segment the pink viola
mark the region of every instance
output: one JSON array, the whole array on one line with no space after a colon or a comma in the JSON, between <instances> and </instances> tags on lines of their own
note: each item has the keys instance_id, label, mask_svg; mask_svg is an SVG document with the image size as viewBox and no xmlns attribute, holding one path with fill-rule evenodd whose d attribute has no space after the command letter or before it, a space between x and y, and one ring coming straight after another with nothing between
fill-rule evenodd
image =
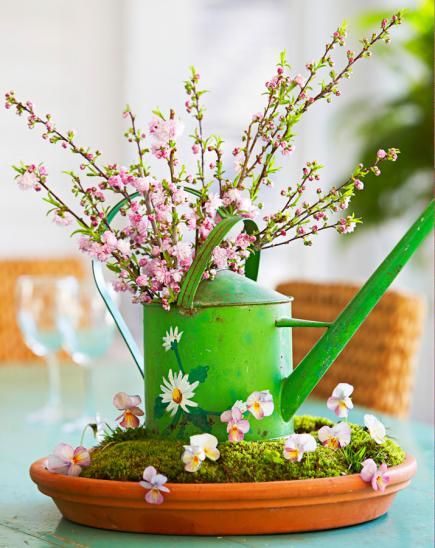
<instances>
[{"instance_id":1,"label":"pink viola","mask_svg":"<svg viewBox=\"0 0 435 548\"><path fill-rule=\"evenodd\" d=\"M329 448L334 449L342 448L346 446L350 443L351 439L351 430L350 425L344 422L340 422L332 427L324 426L318 430L318 438L322 445Z\"/></svg>"},{"instance_id":2,"label":"pink viola","mask_svg":"<svg viewBox=\"0 0 435 548\"><path fill-rule=\"evenodd\" d=\"M140 396L136 395L128 395L124 392L118 392L113 398L113 405L119 410L124 412L114 420L120 421L120 425L124 428L136 428L140 425L139 417L144 415L144 413L138 406L142 401Z\"/></svg>"},{"instance_id":3,"label":"pink viola","mask_svg":"<svg viewBox=\"0 0 435 548\"><path fill-rule=\"evenodd\" d=\"M246 402L247 408L250 413L257 419L260 420L268 416L272 415L274 408L273 398L269 390L264 390L257 392L253 392L248 398Z\"/></svg>"},{"instance_id":4,"label":"pink viola","mask_svg":"<svg viewBox=\"0 0 435 548\"><path fill-rule=\"evenodd\" d=\"M331 396L327 401L327 405L328 409L332 410L339 418L347 418L349 410L353 408L353 403L351 398L354 388L353 386L347 383L339 383L334 389Z\"/></svg>"},{"instance_id":5,"label":"pink viola","mask_svg":"<svg viewBox=\"0 0 435 548\"><path fill-rule=\"evenodd\" d=\"M388 472L388 468L385 463L381 464L379 468L373 459L366 459L362 464L362 469L360 473L360 476L362 480L368 483L371 483L372 488L376 491L380 491L383 492L390 481L390 478Z\"/></svg>"},{"instance_id":6,"label":"pink viola","mask_svg":"<svg viewBox=\"0 0 435 548\"><path fill-rule=\"evenodd\" d=\"M70 444L60 443L56 447L51 455L48 457L46 465L48 471L53 473L74 476L79 476L82 470L82 467L87 467L91 462L90 452L85 447L79 446L74 449Z\"/></svg>"},{"instance_id":7,"label":"pink viola","mask_svg":"<svg viewBox=\"0 0 435 548\"><path fill-rule=\"evenodd\" d=\"M241 409L238 407L234 406L231 410L226 411L221 414L220 418L222 422L227 423L227 429L229 441L234 442L238 442L243 440L245 435L250 429L250 425L248 420L244 419Z\"/></svg>"},{"instance_id":8,"label":"pink viola","mask_svg":"<svg viewBox=\"0 0 435 548\"><path fill-rule=\"evenodd\" d=\"M285 442L283 450L283 454L284 458L293 462L300 462L306 452L313 452L317 449L317 444L315 439L312 435L304 433L305 434L293 434L288 437Z\"/></svg>"},{"instance_id":9,"label":"pink viola","mask_svg":"<svg viewBox=\"0 0 435 548\"><path fill-rule=\"evenodd\" d=\"M167 477L162 474L159 474L156 469L152 466L148 466L143 473L143 480L139 482L142 487L147 490L145 497L145 501L151 504L162 504L164 500L162 493L169 493L170 491L168 487L166 487Z\"/></svg>"}]
</instances>

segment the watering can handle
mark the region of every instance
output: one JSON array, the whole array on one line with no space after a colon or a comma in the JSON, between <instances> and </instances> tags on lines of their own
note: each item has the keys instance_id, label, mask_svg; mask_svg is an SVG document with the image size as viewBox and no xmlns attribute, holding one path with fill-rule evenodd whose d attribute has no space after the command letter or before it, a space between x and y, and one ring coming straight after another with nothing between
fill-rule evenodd
<instances>
[{"instance_id":1,"label":"watering can handle","mask_svg":"<svg viewBox=\"0 0 435 548\"><path fill-rule=\"evenodd\" d=\"M143 356L138 347L131 333L116 304L108 291L106 282L104 278L102 263L94 260L92 262L92 271L97 288L111 315L121 335L125 342L142 377L144 377L144 363ZM121 208L130 200L138 196L140 193L134 193L127 198L123 199L110 210L107 216L107 222L110 224Z\"/></svg>"},{"instance_id":2,"label":"watering can handle","mask_svg":"<svg viewBox=\"0 0 435 548\"><path fill-rule=\"evenodd\" d=\"M192 309L196 292L203 277L204 272L208 266L212 257L213 250L220 244L231 229L242 220L245 225L245 231L249 234L257 230L257 226L255 222L250 219L246 219L239 216L229 216L223 218L212 230L203 244L199 247L194 260L188 271L182 284L178 298L177 305L182 308L188 309ZM260 251L252 252L246 263L245 270L246 276L256 281L259 267Z\"/></svg>"}]
</instances>

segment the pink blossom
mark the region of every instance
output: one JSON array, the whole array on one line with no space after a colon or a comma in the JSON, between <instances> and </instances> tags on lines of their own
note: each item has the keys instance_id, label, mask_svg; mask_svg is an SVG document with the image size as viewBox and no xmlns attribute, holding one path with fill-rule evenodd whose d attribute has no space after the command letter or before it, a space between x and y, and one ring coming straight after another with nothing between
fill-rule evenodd
<instances>
[{"instance_id":1,"label":"pink blossom","mask_svg":"<svg viewBox=\"0 0 435 548\"><path fill-rule=\"evenodd\" d=\"M340 418L346 418L348 415L348 411L353 408L353 404L350 397L353 392L354 388L353 386L347 383L339 383L334 389L331 396L327 401L327 405L328 409L332 410Z\"/></svg>"},{"instance_id":2,"label":"pink blossom","mask_svg":"<svg viewBox=\"0 0 435 548\"><path fill-rule=\"evenodd\" d=\"M143 480L138 483L144 488L148 490L145 496L146 503L155 504L159 504L163 503L164 499L162 492L168 493L170 492L169 488L165 486L167 481L167 477L161 474L158 474L156 469L152 466L148 466L143 473Z\"/></svg>"},{"instance_id":3,"label":"pink blossom","mask_svg":"<svg viewBox=\"0 0 435 548\"><path fill-rule=\"evenodd\" d=\"M279 75L275 76L271 79L272 80L266 82L265 86L270 90L276 89L279 83Z\"/></svg>"},{"instance_id":4,"label":"pink blossom","mask_svg":"<svg viewBox=\"0 0 435 548\"><path fill-rule=\"evenodd\" d=\"M195 143L196 144L192 145L192 151L194 155L198 154L200 150L200 146L199 145Z\"/></svg>"},{"instance_id":5,"label":"pink blossom","mask_svg":"<svg viewBox=\"0 0 435 548\"><path fill-rule=\"evenodd\" d=\"M154 156L158 159L164 159L168 158L168 147L158 144L153 144L151 147L151 151Z\"/></svg>"},{"instance_id":6,"label":"pink blossom","mask_svg":"<svg viewBox=\"0 0 435 548\"><path fill-rule=\"evenodd\" d=\"M226 269L228 266L228 250L225 248L219 247L215 247L212 254L214 263L218 269Z\"/></svg>"},{"instance_id":7,"label":"pink blossom","mask_svg":"<svg viewBox=\"0 0 435 548\"><path fill-rule=\"evenodd\" d=\"M354 184L355 189L359 190L363 190L364 188L364 184L361 180L357 179L355 179Z\"/></svg>"},{"instance_id":8,"label":"pink blossom","mask_svg":"<svg viewBox=\"0 0 435 548\"><path fill-rule=\"evenodd\" d=\"M387 154L385 150L381 149L380 148L377 152L377 156L379 159L383 159L386 158Z\"/></svg>"},{"instance_id":9,"label":"pink blossom","mask_svg":"<svg viewBox=\"0 0 435 548\"><path fill-rule=\"evenodd\" d=\"M154 117L149 124L149 128L150 134L155 141L159 145L167 145L169 141L173 141L177 138L183 133L184 127L183 123L179 120L174 119L164 120L158 117Z\"/></svg>"},{"instance_id":10,"label":"pink blossom","mask_svg":"<svg viewBox=\"0 0 435 548\"><path fill-rule=\"evenodd\" d=\"M206 218L200 226L199 229L199 234L202 239L206 239L209 234L213 228L214 227L214 223L213 222L210 218Z\"/></svg>"},{"instance_id":11,"label":"pink blossom","mask_svg":"<svg viewBox=\"0 0 435 548\"><path fill-rule=\"evenodd\" d=\"M122 188L122 180L120 176L118 175L117 175L109 178L107 182L109 186L115 189L119 189L118 190Z\"/></svg>"},{"instance_id":12,"label":"pink blossom","mask_svg":"<svg viewBox=\"0 0 435 548\"><path fill-rule=\"evenodd\" d=\"M121 421L120 424L123 428L137 428L140 423L138 417L144 415L144 413L138 406L142 401L139 395L128 396L125 392L119 392L113 396L113 404L118 410L122 410L124 412L114 420Z\"/></svg>"},{"instance_id":13,"label":"pink blossom","mask_svg":"<svg viewBox=\"0 0 435 548\"><path fill-rule=\"evenodd\" d=\"M143 287L148 286L149 282L149 277L145 275L140 275L135 280L138 286Z\"/></svg>"},{"instance_id":14,"label":"pink blossom","mask_svg":"<svg viewBox=\"0 0 435 548\"><path fill-rule=\"evenodd\" d=\"M46 466L49 472L72 476L76 476L80 475L82 468L89 465L91 461L89 453L87 449L81 446L74 448L68 444L62 443L57 445L52 454L48 457Z\"/></svg>"},{"instance_id":15,"label":"pink blossom","mask_svg":"<svg viewBox=\"0 0 435 548\"><path fill-rule=\"evenodd\" d=\"M152 181L154 180L150 177L141 177L136 179L131 183L132 185L138 192L145 193L149 191L150 183L154 182Z\"/></svg>"},{"instance_id":16,"label":"pink blossom","mask_svg":"<svg viewBox=\"0 0 435 548\"><path fill-rule=\"evenodd\" d=\"M302 75L301 74L297 74L293 79L293 81L294 83L302 88L304 86L305 82L305 81Z\"/></svg>"},{"instance_id":17,"label":"pink blossom","mask_svg":"<svg viewBox=\"0 0 435 548\"><path fill-rule=\"evenodd\" d=\"M68 212L58 212L54 215L53 220L53 222L59 226L70 226L74 221L74 217Z\"/></svg>"},{"instance_id":18,"label":"pink blossom","mask_svg":"<svg viewBox=\"0 0 435 548\"><path fill-rule=\"evenodd\" d=\"M244 439L244 435L249 431L250 427L248 420L243 419L243 415L239 407L234 406L231 410L223 412L220 417L221 422L227 423L227 431L229 435L229 441L234 442L242 441Z\"/></svg>"},{"instance_id":19,"label":"pink blossom","mask_svg":"<svg viewBox=\"0 0 435 548\"><path fill-rule=\"evenodd\" d=\"M339 220L339 223L336 228L339 233L344 234L352 233L354 231L356 224L352 219L352 217L348 216L347 218L343 218Z\"/></svg>"},{"instance_id":20,"label":"pink blossom","mask_svg":"<svg viewBox=\"0 0 435 548\"><path fill-rule=\"evenodd\" d=\"M268 416L272 415L274 408L273 398L269 390L263 390L254 392L249 396L246 402L248 411L257 419L260 420Z\"/></svg>"},{"instance_id":21,"label":"pink blossom","mask_svg":"<svg viewBox=\"0 0 435 548\"><path fill-rule=\"evenodd\" d=\"M235 242L236 246L240 247L241 250L245 250L254 242L255 242L256 238L255 236L247 234L246 232L241 232L236 238Z\"/></svg>"},{"instance_id":22,"label":"pink blossom","mask_svg":"<svg viewBox=\"0 0 435 548\"><path fill-rule=\"evenodd\" d=\"M209 194L209 198L207 201L204 206L205 211L212 217L216 215L217 210L222 206L223 202L221 198L220 198L218 194L211 193Z\"/></svg>"},{"instance_id":23,"label":"pink blossom","mask_svg":"<svg viewBox=\"0 0 435 548\"><path fill-rule=\"evenodd\" d=\"M245 161L245 157L243 151L241 151L236 155L234 157L234 168L237 174L238 173L242 170Z\"/></svg>"},{"instance_id":24,"label":"pink blossom","mask_svg":"<svg viewBox=\"0 0 435 548\"><path fill-rule=\"evenodd\" d=\"M347 446L350 442L351 438L351 429L349 425L345 422L340 422L332 427L326 426L326 425L319 429L318 434L319 441L325 446L332 449L336 449Z\"/></svg>"},{"instance_id":25,"label":"pink blossom","mask_svg":"<svg viewBox=\"0 0 435 548\"><path fill-rule=\"evenodd\" d=\"M247 218L254 218L258 212L258 208L254 205L249 197L241 197L236 203L237 209L241 216Z\"/></svg>"},{"instance_id":26,"label":"pink blossom","mask_svg":"<svg viewBox=\"0 0 435 548\"><path fill-rule=\"evenodd\" d=\"M34 186L38 181L37 177L34 172L30 172L26 171L25 173L15 178L18 185L21 190L27 190L34 187Z\"/></svg>"},{"instance_id":27,"label":"pink blossom","mask_svg":"<svg viewBox=\"0 0 435 548\"><path fill-rule=\"evenodd\" d=\"M126 240L118 240L117 244L117 248L118 250L123 256L128 257L131 253L131 251L130 242Z\"/></svg>"},{"instance_id":28,"label":"pink blossom","mask_svg":"<svg viewBox=\"0 0 435 548\"><path fill-rule=\"evenodd\" d=\"M87 236L81 235L79 239L79 247L80 251L84 252L88 252L90 249L92 245L92 240Z\"/></svg>"},{"instance_id":29,"label":"pink blossom","mask_svg":"<svg viewBox=\"0 0 435 548\"><path fill-rule=\"evenodd\" d=\"M101 238L104 243L113 251L117 248L118 241L115 235L111 230L106 230L103 234Z\"/></svg>"},{"instance_id":30,"label":"pink blossom","mask_svg":"<svg viewBox=\"0 0 435 548\"><path fill-rule=\"evenodd\" d=\"M304 453L309 452L314 452L317 446L315 438L309 434L291 434L286 440L284 445L283 454L284 458L293 462L299 462L302 460Z\"/></svg>"},{"instance_id":31,"label":"pink blossom","mask_svg":"<svg viewBox=\"0 0 435 548\"><path fill-rule=\"evenodd\" d=\"M223 197L223 203L226 207L232 203L236 202L241 199L241 193L238 189L234 188L230 188L230 189L226 191Z\"/></svg>"},{"instance_id":32,"label":"pink blossom","mask_svg":"<svg viewBox=\"0 0 435 548\"><path fill-rule=\"evenodd\" d=\"M187 262L191 263L192 259L193 249L190 243L182 241L173 246L172 253L177 259L185 264Z\"/></svg>"},{"instance_id":33,"label":"pink blossom","mask_svg":"<svg viewBox=\"0 0 435 548\"><path fill-rule=\"evenodd\" d=\"M129 286L128 285L125 281L119 280L115 281L112 284L113 289L117 292L125 292L129 290Z\"/></svg>"},{"instance_id":34,"label":"pink blossom","mask_svg":"<svg viewBox=\"0 0 435 548\"><path fill-rule=\"evenodd\" d=\"M378 468L376 464L373 459L367 459L362 462L362 469L360 473L360 476L362 480L368 483L371 483L372 488L376 491L378 490L384 492L386 487L390 481L390 477L387 472L388 472L388 466L384 463Z\"/></svg>"}]
</instances>

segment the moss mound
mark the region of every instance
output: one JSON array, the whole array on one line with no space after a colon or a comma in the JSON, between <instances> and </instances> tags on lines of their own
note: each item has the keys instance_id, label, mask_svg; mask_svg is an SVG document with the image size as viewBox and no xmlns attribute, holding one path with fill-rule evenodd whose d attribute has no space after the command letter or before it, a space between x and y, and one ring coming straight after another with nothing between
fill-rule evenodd
<instances>
[{"instance_id":1,"label":"moss mound","mask_svg":"<svg viewBox=\"0 0 435 548\"><path fill-rule=\"evenodd\" d=\"M314 453L306 453L300 463L292 463L283 458L283 450L284 440L233 443L225 442L219 444L221 456L217 462L205 461L196 473L185 472L181 458L184 442L151 439L144 428L123 430L118 428L106 438L102 444L93 450L91 465L83 469L81 477L126 481L139 481L146 466L152 465L161 473L167 476L170 482L185 483L252 482L330 477L350 474L360 472L360 462L367 458L372 458L379 464L384 462L389 466L397 465L403 462L406 454L395 442L387 438L384 444L379 445L374 442L364 427L350 423L352 434L351 444L342 449L334 450L319 445ZM294 425L296 433L308 432L317 438L317 430L324 425L333 426L331 421L317 417L304 416L295 418Z\"/></svg>"}]
</instances>

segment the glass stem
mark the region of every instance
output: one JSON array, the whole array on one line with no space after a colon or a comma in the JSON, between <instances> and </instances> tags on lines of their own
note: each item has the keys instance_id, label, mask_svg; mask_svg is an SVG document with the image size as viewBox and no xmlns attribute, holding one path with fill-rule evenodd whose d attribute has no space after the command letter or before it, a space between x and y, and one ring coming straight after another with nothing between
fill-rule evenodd
<instances>
[{"instance_id":1,"label":"glass stem","mask_svg":"<svg viewBox=\"0 0 435 548\"><path fill-rule=\"evenodd\" d=\"M84 404L83 413L85 417L95 419L96 415L95 394L95 389L94 368L92 365L88 364L83 367L84 381Z\"/></svg>"},{"instance_id":2,"label":"glass stem","mask_svg":"<svg viewBox=\"0 0 435 548\"><path fill-rule=\"evenodd\" d=\"M46 357L48 376L49 393L48 400L48 407L55 408L60 408L61 402L61 398L60 389L61 385L60 380L60 369L58 361L55 353L48 353Z\"/></svg>"}]
</instances>

